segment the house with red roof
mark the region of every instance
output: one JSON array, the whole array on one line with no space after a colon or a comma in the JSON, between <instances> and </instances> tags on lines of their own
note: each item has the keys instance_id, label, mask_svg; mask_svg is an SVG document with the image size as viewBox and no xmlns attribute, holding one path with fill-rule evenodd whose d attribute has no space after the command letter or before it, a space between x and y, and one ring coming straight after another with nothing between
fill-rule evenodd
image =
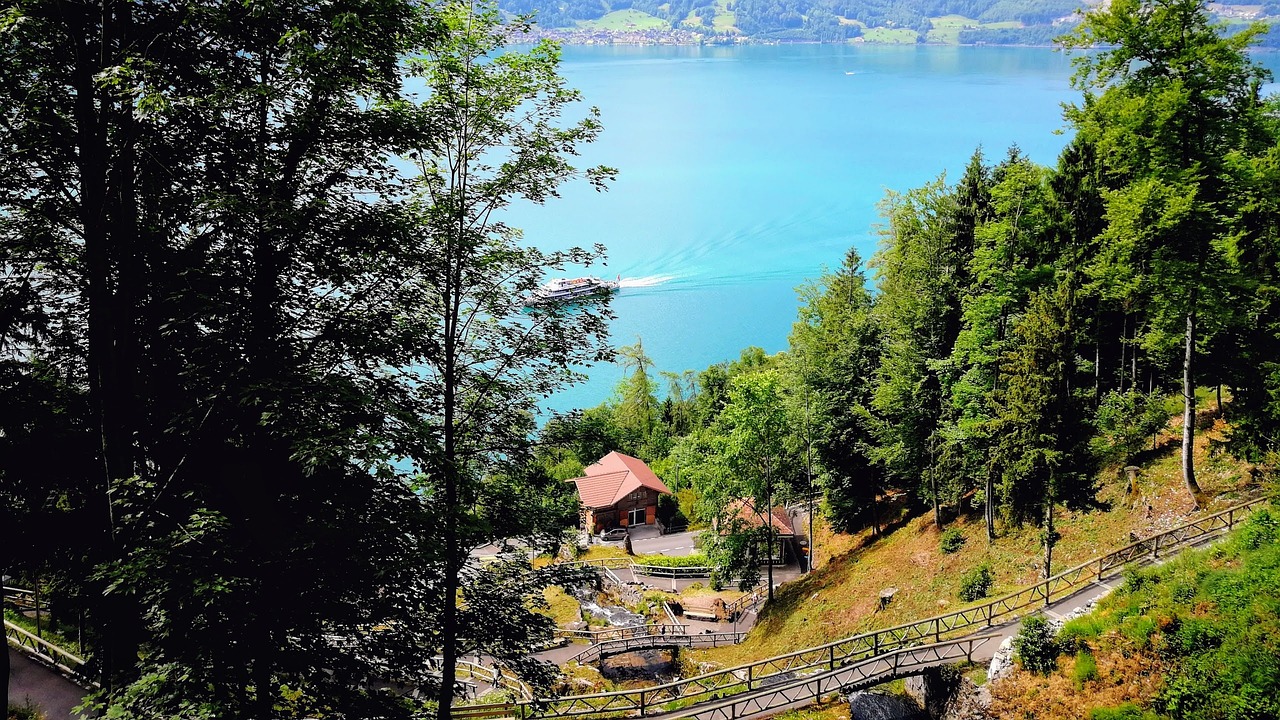
<instances>
[{"instance_id":1,"label":"house with red roof","mask_svg":"<svg viewBox=\"0 0 1280 720\"><path fill-rule=\"evenodd\" d=\"M762 506L749 498L741 498L729 502L718 518L713 518L712 527L721 534L757 532L768 524L775 538L773 564L778 565L787 564L787 548L795 539L795 530L790 517L783 506L775 506L767 514L761 511ZM766 542L761 540L758 550L759 556L764 557L768 555Z\"/></svg>"},{"instance_id":2,"label":"house with red roof","mask_svg":"<svg viewBox=\"0 0 1280 720\"><path fill-rule=\"evenodd\" d=\"M582 522L584 527L594 533L613 527L628 527L655 523L659 496L672 493L649 467L639 459L615 451L608 454L584 470L584 477L571 479L576 485L582 508Z\"/></svg>"}]
</instances>

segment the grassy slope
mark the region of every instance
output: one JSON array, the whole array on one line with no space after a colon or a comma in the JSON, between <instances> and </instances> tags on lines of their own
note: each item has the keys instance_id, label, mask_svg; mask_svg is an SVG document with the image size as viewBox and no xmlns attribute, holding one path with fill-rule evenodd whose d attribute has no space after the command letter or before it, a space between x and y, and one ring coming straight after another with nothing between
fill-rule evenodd
<instances>
[{"instance_id":1,"label":"grassy slope","mask_svg":"<svg viewBox=\"0 0 1280 720\"><path fill-rule=\"evenodd\" d=\"M939 535L927 512L908 518L888 536L874 542L866 530L855 537L818 533L819 571L781 587L774 602L766 609L743 645L703 652L702 658L729 666L819 644L875 628L892 626L964 607L957 594L963 572L985 562L994 574L993 596L1036 582L1043 556L1037 526L1014 529L988 546L979 510L970 515L951 524L961 530L967 541L960 551L947 556L939 550ZM1189 521L1187 498L1180 478L1177 438L1171 432L1162 436L1159 450L1147 453L1138 485L1144 499L1137 510L1123 502L1124 482L1117 467L1103 471L1099 497L1110 509L1092 512L1063 512L1059 518L1061 537L1054 554L1055 571L1065 569L1102 552L1128 544L1130 531L1142 536ZM1197 451L1200 484L1211 501L1203 514L1237 503L1247 490L1245 466L1221 454L1211 457L1208 449L1209 437L1220 437L1221 427L1198 436ZM893 586L899 589L887 611L875 612L879 590Z\"/></svg>"},{"instance_id":2,"label":"grassy slope","mask_svg":"<svg viewBox=\"0 0 1280 720\"><path fill-rule=\"evenodd\" d=\"M611 12L595 20L578 21L580 29L620 31L637 30L664 29L669 28L669 24L665 21L638 10L632 9L625 9Z\"/></svg>"},{"instance_id":3,"label":"grassy slope","mask_svg":"<svg viewBox=\"0 0 1280 720\"><path fill-rule=\"evenodd\" d=\"M736 13L728 9L728 0L715 0L712 4L716 11L713 21L713 29L717 31L737 31L736 24ZM704 29L700 18L694 13L695 8L690 10L686 17L682 21L683 25L690 29L697 30Z\"/></svg>"},{"instance_id":4,"label":"grassy slope","mask_svg":"<svg viewBox=\"0 0 1280 720\"><path fill-rule=\"evenodd\" d=\"M918 34L915 30L903 28L892 28L877 27L866 29L861 37L867 42L889 44L913 44L917 42Z\"/></svg>"},{"instance_id":5,"label":"grassy slope","mask_svg":"<svg viewBox=\"0 0 1280 720\"><path fill-rule=\"evenodd\" d=\"M1166 565L1135 574L1091 614L1068 623L1058 638L1062 651L1056 671L1043 676L1020 670L992 685L993 713L1000 717L1020 717L1032 710L1039 720L1063 720L1091 717L1094 709L1131 704L1130 713L1106 717L1154 718L1146 713L1154 701L1179 717L1250 718L1275 717L1280 708L1276 695L1280 682L1280 546L1276 540L1280 516L1273 507L1266 522L1260 513L1228 541L1208 549L1186 553ZM1090 657L1097 670L1088 667Z\"/></svg>"},{"instance_id":6,"label":"grassy slope","mask_svg":"<svg viewBox=\"0 0 1280 720\"><path fill-rule=\"evenodd\" d=\"M927 36L927 41L931 43L950 44L958 44L960 31L967 28L1002 29L1022 28L1022 23L1015 21L1007 21L991 23L982 23L975 19L955 14L930 18L933 26Z\"/></svg>"}]
</instances>

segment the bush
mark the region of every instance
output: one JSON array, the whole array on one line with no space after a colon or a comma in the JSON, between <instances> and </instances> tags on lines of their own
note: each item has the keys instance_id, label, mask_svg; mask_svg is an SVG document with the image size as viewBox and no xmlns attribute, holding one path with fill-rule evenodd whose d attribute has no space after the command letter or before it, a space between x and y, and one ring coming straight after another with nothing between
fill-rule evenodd
<instances>
[{"instance_id":1,"label":"bush","mask_svg":"<svg viewBox=\"0 0 1280 720\"><path fill-rule=\"evenodd\" d=\"M1087 641L1098 637L1105 627L1105 621L1093 615L1085 615L1067 622L1058 634L1057 641L1062 651L1083 651L1088 649Z\"/></svg>"},{"instance_id":2,"label":"bush","mask_svg":"<svg viewBox=\"0 0 1280 720\"><path fill-rule=\"evenodd\" d=\"M940 535L940 549L945 554L952 554L958 551L965 543L966 539L958 528L953 527L946 530Z\"/></svg>"},{"instance_id":3,"label":"bush","mask_svg":"<svg viewBox=\"0 0 1280 720\"><path fill-rule=\"evenodd\" d=\"M633 564L667 568L709 567L710 562L706 555L699 553L683 556L649 555L637 556L633 558Z\"/></svg>"},{"instance_id":4,"label":"bush","mask_svg":"<svg viewBox=\"0 0 1280 720\"><path fill-rule=\"evenodd\" d=\"M1047 619L1041 615L1033 615L1024 619L1020 631L1014 638L1012 644L1018 658L1025 669L1042 674L1047 674L1056 668L1056 661L1059 654L1059 646Z\"/></svg>"},{"instance_id":5,"label":"bush","mask_svg":"<svg viewBox=\"0 0 1280 720\"><path fill-rule=\"evenodd\" d=\"M1115 708L1096 708L1090 711L1089 720L1160 720L1161 716L1149 711L1143 710L1129 701Z\"/></svg>"},{"instance_id":6,"label":"bush","mask_svg":"<svg viewBox=\"0 0 1280 720\"><path fill-rule=\"evenodd\" d=\"M1280 534L1280 522L1265 508L1256 512L1247 522L1241 530L1241 542L1244 548L1255 551L1265 545L1273 543Z\"/></svg>"},{"instance_id":7,"label":"bush","mask_svg":"<svg viewBox=\"0 0 1280 720\"><path fill-rule=\"evenodd\" d=\"M959 597L966 602L974 601L985 597L993 584L993 578L989 567L984 564L969 570L961 579Z\"/></svg>"},{"instance_id":8,"label":"bush","mask_svg":"<svg viewBox=\"0 0 1280 720\"><path fill-rule=\"evenodd\" d=\"M1085 682L1092 680L1096 680L1098 676L1098 670L1095 658L1092 653L1086 650L1082 650L1076 655L1073 673L1073 678L1078 689L1082 689Z\"/></svg>"},{"instance_id":9,"label":"bush","mask_svg":"<svg viewBox=\"0 0 1280 720\"><path fill-rule=\"evenodd\" d=\"M38 710L28 699L24 704L20 705L16 704L9 704L7 716L8 720L44 720L45 715Z\"/></svg>"}]
</instances>

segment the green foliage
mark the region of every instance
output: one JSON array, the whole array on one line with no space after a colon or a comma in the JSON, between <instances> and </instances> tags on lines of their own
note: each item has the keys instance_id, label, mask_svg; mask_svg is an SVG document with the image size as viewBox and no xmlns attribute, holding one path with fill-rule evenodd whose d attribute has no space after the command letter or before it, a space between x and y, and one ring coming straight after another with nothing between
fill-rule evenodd
<instances>
[{"instance_id":1,"label":"green foliage","mask_svg":"<svg viewBox=\"0 0 1280 720\"><path fill-rule=\"evenodd\" d=\"M1088 720L1163 720L1165 716L1143 709L1132 703L1126 702L1114 708L1096 708L1090 711Z\"/></svg>"},{"instance_id":2,"label":"green foliage","mask_svg":"<svg viewBox=\"0 0 1280 720\"><path fill-rule=\"evenodd\" d=\"M1124 392L1109 391L1097 406L1095 423L1098 433L1090 443L1097 456L1128 464L1134 454L1150 445L1151 438L1168 424L1169 415L1158 392L1148 394L1132 389Z\"/></svg>"},{"instance_id":3,"label":"green foliage","mask_svg":"<svg viewBox=\"0 0 1280 720\"><path fill-rule=\"evenodd\" d=\"M705 554L694 553L686 556L651 555L634 556L633 560L634 564L666 568L710 567L710 560Z\"/></svg>"},{"instance_id":4,"label":"green foliage","mask_svg":"<svg viewBox=\"0 0 1280 720\"><path fill-rule=\"evenodd\" d=\"M982 564L965 572L960 581L959 596L962 601L971 602L986 597L994 581L989 565Z\"/></svg>"},{"instance_id":5,"label":"green foliage","mask_svg":"<svg viewBox=\"0 0 1280 720\"><path fill-rule=\"evenodd\" d=\"M1250 550L1256 550L1264 546L1275 543L1280 536L1280 518L1275 517L1268 508L1264 508L1255 512L1240 530L1239 542L1246 548Z\"/></svg>"},{"instance_id":6,"label":"green foliage","mask_svg":"<svg viewBox=\"0 0 1280 720\"><path fill-rule=\"evenodd\" d=\"M1076 653L1072 676L1077 688L1082 689L1085 682L1098 679L1098 670L1096 661L1092 653L1087 650L1082 650Z\"/></svg>"},{"instance_id":7,"label":"green foliage","mask_svg":"<svg viewBox=\"0 0 1280 720\"><path fill-rule=\"evenodd\" d=\"M1057 642L1064 651L1073 651L1082 652L1089 647L1089 641L1097 639L1105 627L1104 623L1091 613L1066 622L1057 635Z\"/></svg>"},{"instance_id":8,"label":"green foliage","mask_svg":"<svg viewBox=\"0 0 1280 720\"><path fill-rule=\"evenodd\" d=\"M21 704L9 704L7 714L8 720L46 720L46 716L28 699Z\"/></svg>"},{"instance_id":9,"label":"green foliage","mask_svg":"<svg viewBox=\"0 0 1280 720\"><path fill-rule=\"evenodd\" d=\"M1062 640L1090 638L1093 644L1117 652L1157 652L1168 669L1163 688L1153 702L1154 714L1146 714L1133 707L1108 711L1100 717L1158 717L1164 715L1191 719L1272 717L1280 708L1275 701L1280 687L1280 647L1276 638L1280 623L1273 609L1280 603L1280 544L1274 538L1260 542L1249 528L1268 528L1273 519L1260 510L1226 541L1211 549L1185 553L1162 566L1132 573L1124 591L1108 597L1092 615L1067 624Z\"/></svg>"},{"instance_id":10,"label":"green foliage","mask_svg":"<svg viewBox=\"0 0 1280 720\"><path fill-rule=\"evenodd\" d=\"M957 528L952 527L944 531L940 536L940 549L945 554L951 554L960 550L965 543L966 539L961 531Z\"/></svg>"},{"instance_id":11,"label":"green foliage","mask_svg":"<svg viewBox=\"0 0 1280 720\"><path fill-rule=\"evenodd\" d=\"M1030 615L1023 620L1019 633L1013 638L1013 648L1024 669L1042 674L1048 674L1056 668L1056 662L1061 650L1054 636L1053 631L1047 619L1042 615Z\"/></svg>"}]
</instances>

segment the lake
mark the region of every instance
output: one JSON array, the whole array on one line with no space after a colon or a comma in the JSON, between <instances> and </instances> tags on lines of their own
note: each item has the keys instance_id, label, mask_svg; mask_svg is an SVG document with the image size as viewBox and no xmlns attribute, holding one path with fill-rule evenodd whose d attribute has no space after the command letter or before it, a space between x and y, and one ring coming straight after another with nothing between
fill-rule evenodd
<instances>
[{"instance_id":1,"label":"lake","mask_svg":"<svg viewBox=\"0 0 1280 720\"><path fill-rule=\"evenodd\" d=\"M734 357L752 344L772 353L784 349L797 309L796 287L839 263L850 246L868 259L877 247L878 204L888 190L905 191L946 172L955 180L978 145L993 163L1015 142L1033 161L1051 165L1067 140L1060 105L1079 96L1069 86L1072 64L1064 53L1042 48L788 45L729 47L565 47L562 73L602 114L604 133L583 155L584 164L607 164L620 170L617 181L603 195L578 182L544 206L514 207L507 219L524 230L527 242L547 248L603 243L609 250L609 264L593 274L622 277L623 289L614 299L613 343L632 344L638 336L659 370L699 369ZM564 391L544 404L555 411L595 405L609 396L623 371L609 364L589 369L590 381Z\"/></svg>"}]
</instances>

